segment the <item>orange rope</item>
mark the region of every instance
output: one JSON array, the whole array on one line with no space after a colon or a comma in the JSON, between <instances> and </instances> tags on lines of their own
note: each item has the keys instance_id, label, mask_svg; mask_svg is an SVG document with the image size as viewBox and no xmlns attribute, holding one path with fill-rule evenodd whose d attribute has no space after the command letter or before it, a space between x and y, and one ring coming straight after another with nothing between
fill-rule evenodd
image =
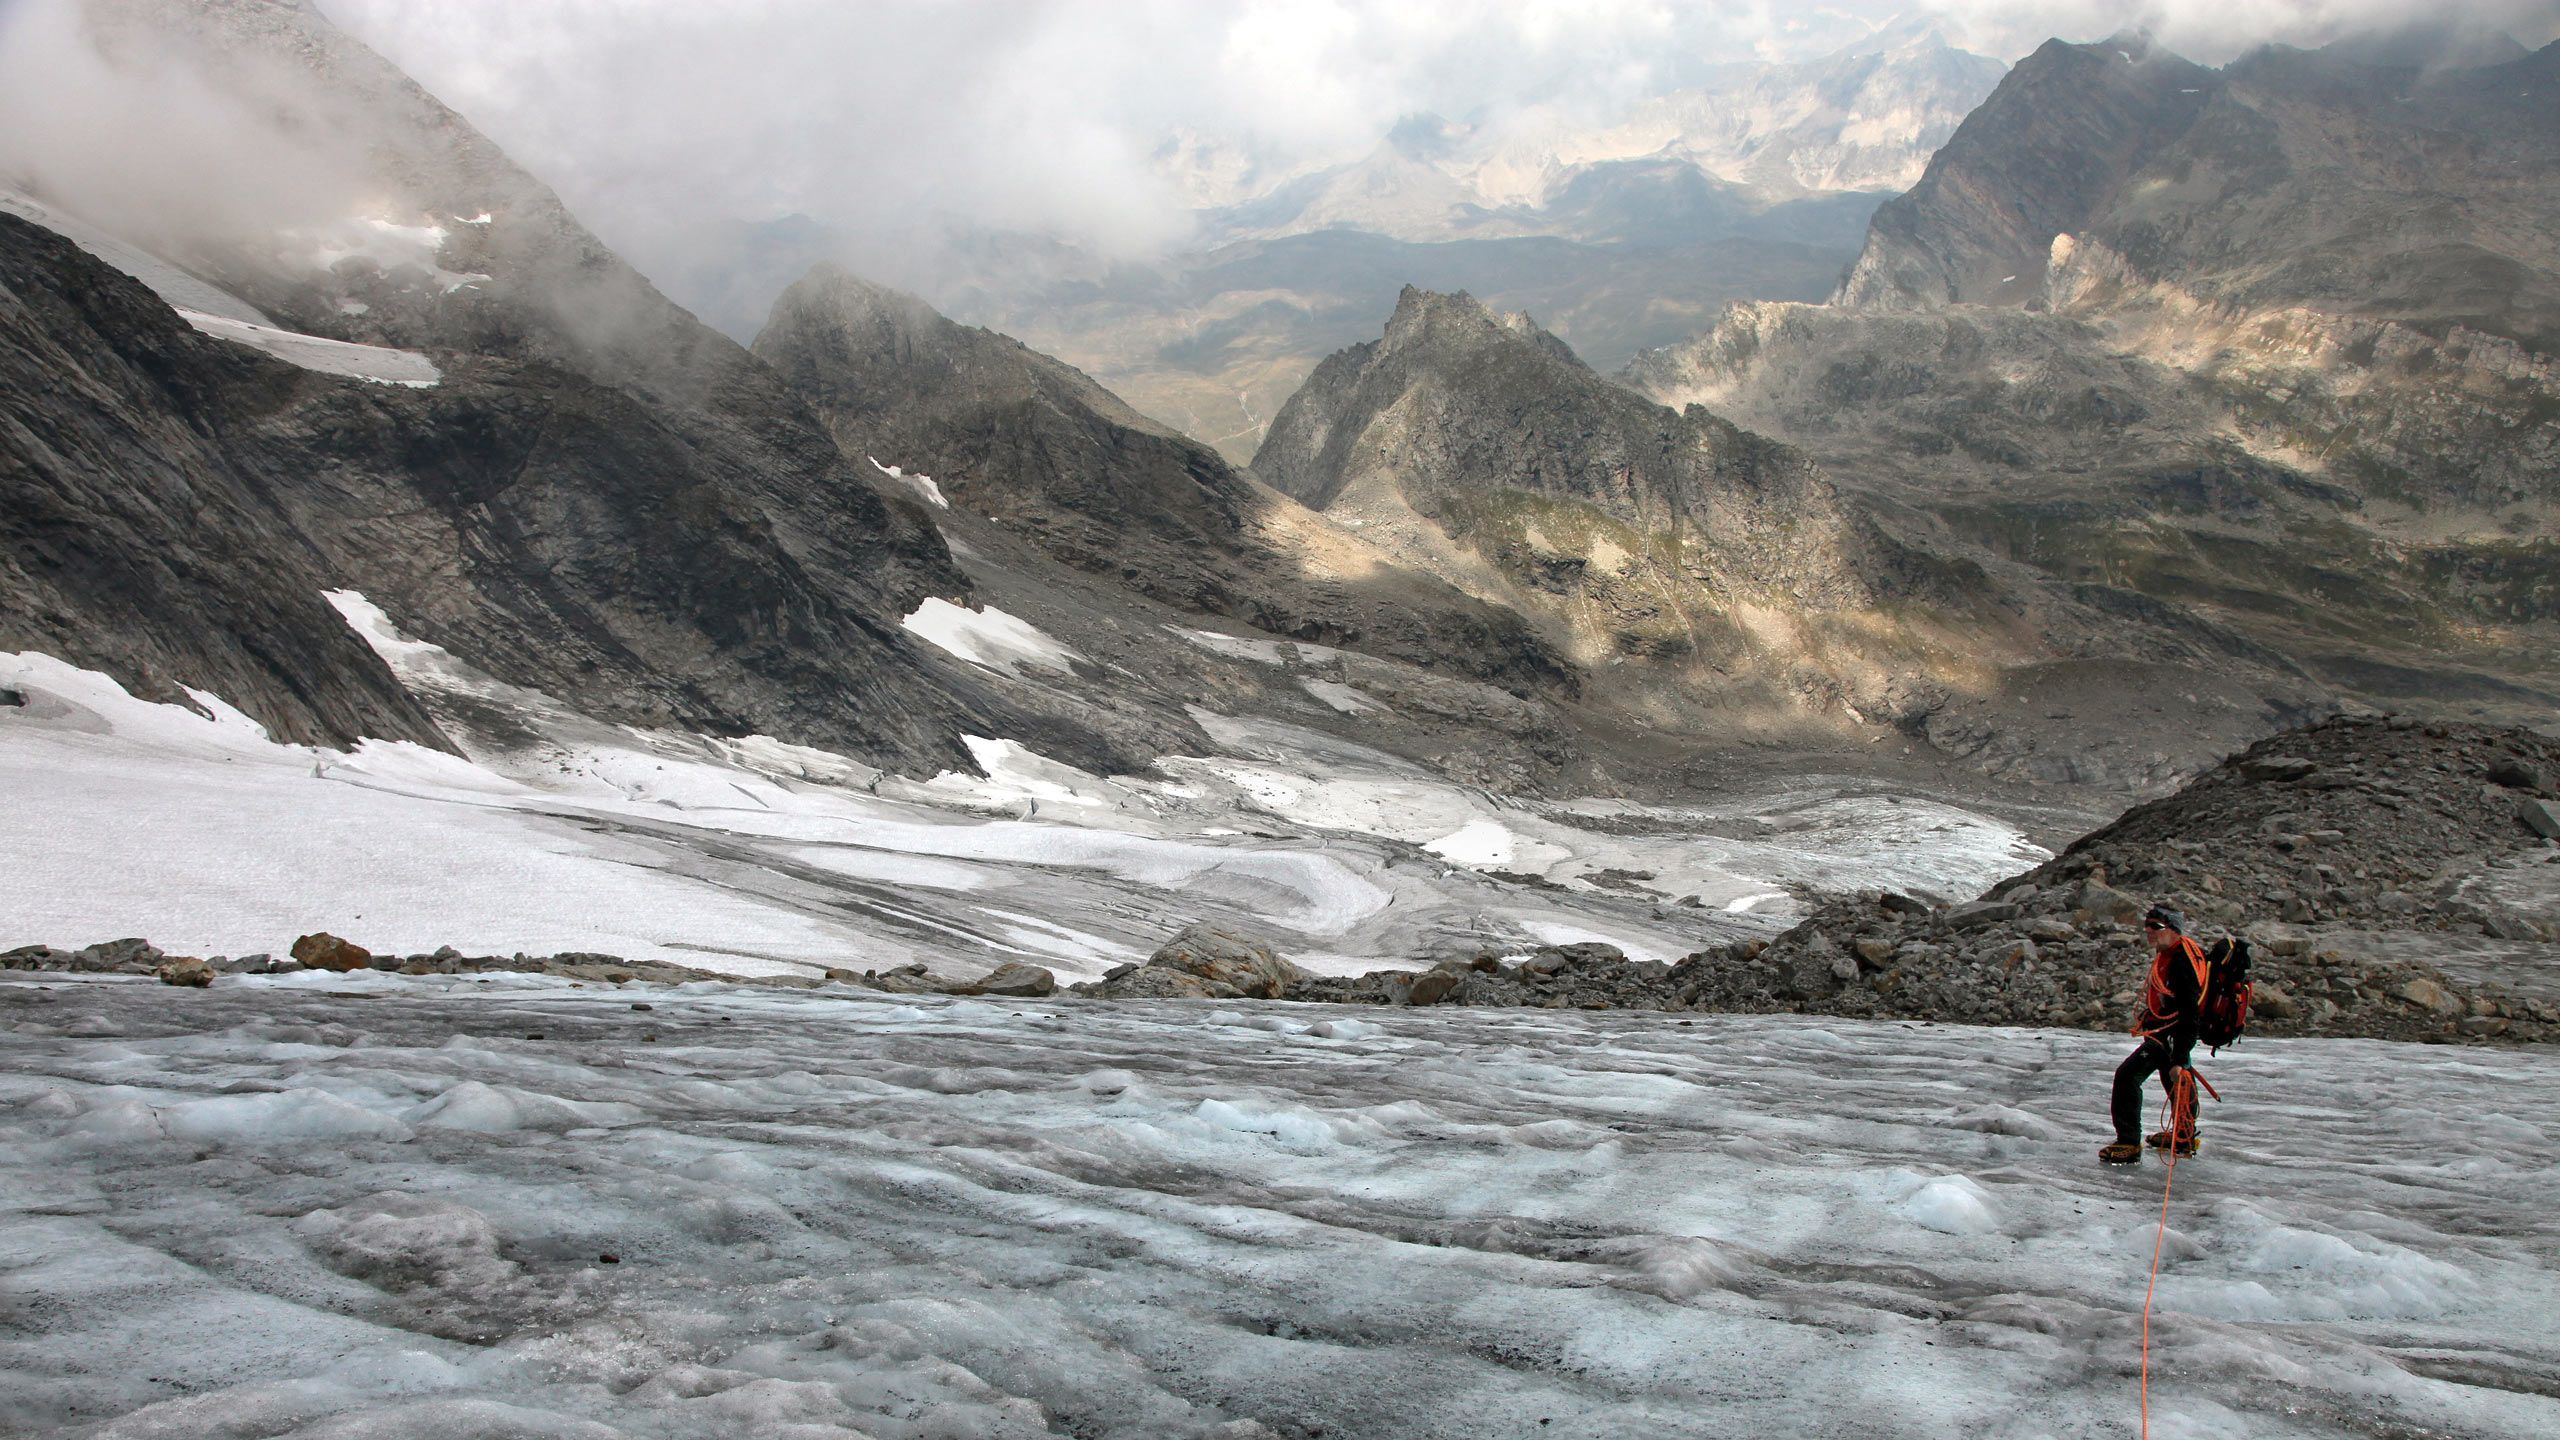
<instances>
[{"instance_id":1,"label":"orange rope","mask_svg":"<svg viewBox=\"0 0 2560 1440\"><path fill-rule=\"evenodd\" d=\"M2148 1440L2148 1378L2150 1343L2150 1317L2165 1233L2180 1137L2191 1132L2195 1113L2194 1084L2201 1078L2190 1068L2181 1068L2172 1082L2166 1183L2142 1318L2140 1407L2142 1440Z\"/></svg>"}]
</instances>

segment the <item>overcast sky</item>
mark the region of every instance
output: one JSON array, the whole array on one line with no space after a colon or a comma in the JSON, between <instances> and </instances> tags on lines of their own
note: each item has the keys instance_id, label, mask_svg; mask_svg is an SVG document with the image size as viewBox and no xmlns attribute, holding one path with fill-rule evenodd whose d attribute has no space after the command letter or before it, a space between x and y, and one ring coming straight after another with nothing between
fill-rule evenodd
<instances>
[{"instance_id":1,"label":"overcast sky","mask_svg":"<svg viewBox=\"0 0 2560 1440\"><path fill-rule=\"evenodd\" d=\"M2139 24L2188 56L2214 64L2263 39L2318 45L2351 28L2459 12L2505 27L2531 45L2560 36L2560 0L1842 0L1816 7L1769 0L1431 0L551 0L320 0L323 10L403 66L551 183L610 240L646 252L715 221L806 213L847 232L896 232L930 212L1066 234L1110 252L1139 253L1179 238L1186 220L1149 157L1171 136L1188 131L1233 146L1270 170L1347 157L1368 147L1402 113L1489 119L1532 103L1600 114L1677 86L1717 61L1803 58L1837 48L1907 10L1937 15L1965 47L2012 60L2052 35L2087 41Z\"/></svg>"}]
</instances>

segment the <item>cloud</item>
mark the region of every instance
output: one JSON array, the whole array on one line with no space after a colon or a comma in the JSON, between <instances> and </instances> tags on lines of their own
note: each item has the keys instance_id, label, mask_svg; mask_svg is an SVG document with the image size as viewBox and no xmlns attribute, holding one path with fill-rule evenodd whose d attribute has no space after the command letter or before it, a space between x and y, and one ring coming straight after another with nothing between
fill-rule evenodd
<instances>
[{"instance_id":1,"label":"cloud","mask_svg":"<svg viewBox=\"0 0 2560 1440\"><path fill-rule=\"evenodd\" d=\"M1180 188L1159 171L1154 156L1176 135L1209 136L1265 177L1359 154L1409 111L1478 115L1533 103L1598 112L1676 85L1714 61L1819 51L1866 33L1892 0L1854 0L1813 12L1765 0L1713 7L1646 0L1461 0L1420 7L1383 0L1117 0L1108 4L1060 0L869 0L854 6L827 0L548 0L539 6L484 0L321 0L328 15L402 66L558 189L609 240L637 252L705 222L806 214L887 254L950 215L977 224L1058 233L1107 255L1139 256L1179 240L1190 224Z\"/></svg>"},{"instance_id":2,"label":"cloud","mask_svg":"<svg viewBox=\"0 0 2560 1440\"><path fill-rule=\"evenodd\" d=\"M2025 54L2050 37L2089 42L2131 28L2148 29L2160 43L2196 62L2220 65L2266 42L2313 48L2358 35L2426 27L2458 27L2478 33L2504 33L2535 49L2560 37L2560 0L2273 0L1973 0L1922 0L1920 8L1945 17L1970 47L2011 60Z\"/></svg>"},{"instance_id":3,"label":"cloud","mask_svg":"<svg viewBox=\"0 0 2560 1440\"><path fill-rule=\"evenodd\" d=\"M159 36L132 26L93 31L73 0L18 0L0 8L0 182L34 189L49 201L137 239L183 251L190 241L259 237L341 221L362 203L366 168L359 137L298 121L306 112L292 93L295 76L242 67L227 86L216 88Z\"/></svg>"}]
</instances>

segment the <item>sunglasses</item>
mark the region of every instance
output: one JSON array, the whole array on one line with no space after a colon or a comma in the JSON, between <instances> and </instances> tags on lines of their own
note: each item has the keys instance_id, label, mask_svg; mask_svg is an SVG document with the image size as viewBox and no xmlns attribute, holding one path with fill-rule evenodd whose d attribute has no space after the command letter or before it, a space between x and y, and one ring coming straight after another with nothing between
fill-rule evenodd
<instances>
[{"instance_id":1,"label":"sunglasses","mask_svg":"<svg viewBox=\"0 0 2560 1440\"><path fill-rule=\"evenodd\" d=\"M2155 921L2145 921L2142 925L2143 929L2149 931L2162 931L2171 928L2163 923Z\"/></svg>"}]
</instances>

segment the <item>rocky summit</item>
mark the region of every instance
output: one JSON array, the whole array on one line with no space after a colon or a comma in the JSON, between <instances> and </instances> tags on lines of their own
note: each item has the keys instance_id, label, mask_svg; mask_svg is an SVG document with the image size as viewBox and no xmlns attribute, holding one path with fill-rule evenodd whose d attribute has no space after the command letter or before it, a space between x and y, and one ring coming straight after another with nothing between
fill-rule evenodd
<instances>
[{"instance_id":1,"label":"rocky summit","mask_svg":"<svg viewBox=\"0 0 2560 1440\"><path fill-rule=\"evenodd\" d=\"M2551 162L2560 128L2548 98L2560 48L2340 44L2317 52L2267 46L2218 69L2196 65L2138 36L2088 44L2047 43L2021 62L1936 155L1918 185L1877 211L1865 251L1829 305L1736 305L1701 337L1638 359L1623 378L1667 405L1701 404L1807 451L1838 482L1929 520L1942 542L2000 574L2039 573L2128 627L2173 624L2219 674L2390 709L2532 723L2560 696L2548 641L2554 557L2550 496L2560 438L2552 318L2560 284L2560 185ZM1949 716L1950 728L1982 734L1985 758L2015 756L2018 718Z\"/></svg>"}]
</instances>

